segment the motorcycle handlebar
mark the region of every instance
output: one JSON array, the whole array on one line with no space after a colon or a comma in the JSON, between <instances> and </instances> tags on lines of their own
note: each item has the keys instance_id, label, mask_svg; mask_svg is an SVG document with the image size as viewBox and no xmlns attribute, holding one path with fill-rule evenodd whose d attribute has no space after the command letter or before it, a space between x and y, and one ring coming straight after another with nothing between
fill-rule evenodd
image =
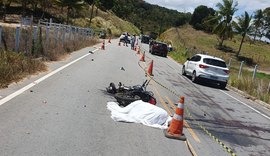
<instances>
[{"instance_id":1,"label":"motorcycle handlebar","mask_svg":"<svg viewBox=\"0 0 270 156\"><path fill-rule=\"evenodd\" d=\"M147 81L147 80L143 83L142 87L145 87L145 85Z\"/></svg>"}]
</instances>

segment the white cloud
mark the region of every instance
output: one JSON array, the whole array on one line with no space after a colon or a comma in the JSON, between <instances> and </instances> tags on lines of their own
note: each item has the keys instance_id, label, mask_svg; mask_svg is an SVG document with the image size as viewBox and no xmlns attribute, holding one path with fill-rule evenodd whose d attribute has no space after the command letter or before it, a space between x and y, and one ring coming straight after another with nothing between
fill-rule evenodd
<instances>
[{"instance_id":1,"label":"white cloud","mask_svg":"<svg viewBox=\"0 0 270 156\"><path fill-rule=\"evenodd\" d=\"M220 0L144 0L147 2L153 4L155 4L172 9L177 10L181 12L190 12L192 13L197 6L202 5L203 5L214 8L215 10L215 7L218 2L223 2ZM246 11L250 13L254 12L256 10L260 9L264 9L268 7L270 7L270 0L238 0L238 9L237 15L243 14L245 10Z\"/></svg>"}]
</instances>

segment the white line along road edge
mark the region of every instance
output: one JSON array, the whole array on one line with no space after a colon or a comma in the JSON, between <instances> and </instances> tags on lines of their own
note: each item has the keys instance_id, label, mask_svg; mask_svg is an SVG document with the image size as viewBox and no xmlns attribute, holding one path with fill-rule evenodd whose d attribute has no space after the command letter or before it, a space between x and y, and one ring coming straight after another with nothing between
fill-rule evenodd
<instances>
[{"instance_id":1,"label":"white line along road edge","mask_svg":"<svg viewBox=\"0 0 270 156\"><path fill-rule=\"evenodd\" d=\"M221 90L220 91L232 98L244 105L251 109L257 113L261 115L269 120L270 120L270 117L264 114L257 110L245 103L241 101L227 93Z\"/></svg>"},{"instance_id":2,"label":"white line along road edge","mask_svg":"<svg viewBox=\"0 0 270 156\"><path fill-rule=\"evenodd\" d=\"M2 105L12 99L19 95L25 91L36 85L46 79L57 73L62 70L78 61L88 56L89 55L91 54L89 53L87 54L86 54L75 60L59 68L44 76L35 81L20 89L11 94L0 100L0 105ZM96 49L94 50L92 51L95 52L100 49Z\"/></svg>"}]
</instances>

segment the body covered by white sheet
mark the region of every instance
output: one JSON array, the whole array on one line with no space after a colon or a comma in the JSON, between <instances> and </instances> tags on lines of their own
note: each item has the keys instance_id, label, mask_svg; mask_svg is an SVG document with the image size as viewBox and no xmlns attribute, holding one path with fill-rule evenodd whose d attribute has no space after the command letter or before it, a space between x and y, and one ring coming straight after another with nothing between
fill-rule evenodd
<instances>
[{"instance_id":1,"label":"body covered by white sheet","mask_svg":"<svg viewBox=\"0 0 270 156\"><path fill-rule=\"evenodd\" d=\"M107 103L107 107L111 112L111 117L114 121L129 122L141 123L147 126L149 126L157 128L164 129L168 128L168 123L171 119L171 118L164 109L161 108L156 106L142 101L143 100L139 100L134 102L125 107L121 107L115 102L109 102Z\"/></svg>"}]
</instances>

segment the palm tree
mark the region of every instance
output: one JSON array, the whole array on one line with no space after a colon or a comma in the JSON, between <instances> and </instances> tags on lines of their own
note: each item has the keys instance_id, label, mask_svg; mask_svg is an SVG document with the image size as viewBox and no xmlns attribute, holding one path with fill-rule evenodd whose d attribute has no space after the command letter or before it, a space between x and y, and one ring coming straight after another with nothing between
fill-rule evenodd
<instances>
[{"instance_id":1,"label":"palm tree","mask_svg":"<svg viewBox=\"0 0 270 156\"><path fill-rule=\"evenodd\" d=\"M264 19L263 13L264 12L260 9L256 11L254 17L254 21L253 23L255 31L254 36L253 42L255 42L256 36L257 38L258 31L263 25L264 24L264 20L263 17Z\"/></svg>"},{"instance_id":2,"label":"palm tree","mask_svg":"<svg viewBox=\"0 0 270 156\"><path fill-rule=\"evenodd\" d=\"M238 57L240 53L244 39L246 35L246 34L250 33L251 29L251 24L252 16L249 16L249 15L246 11L245 14L240 17L237 18L238 22L237 23L233 21L233 25L237 33L241 34L242 38L239 49L236 55Z\"/></svg>"},{"instance_id":3,"label":"palm tree","mask_svg":"<svg viewBox=\"0 0 270 156\"><path fill-rule=\"evenodd\" d=\"M235 4L233 0L222 0L223 3L219 3L215 6L219 9L216 11L216 15L211 18L208 22L214 21L218 21L218 24L214 27L213 32L217 34L221 40L219 41L219 45L220 47L223 46L223 43L226 38L232 38L233 34L232 27L232 19L234 14L237 10L237 8L236 8L238 4L236 0Z\"/></svg>"},{"instance_id":4,"label":"palm tree","mask_svg":"<svg viewBox=\"0 0 270 156\"><path fill-rule=\"evenodd\" d=\"M67 7L67 12L66 16L67 17L66 19L68 25L69 22L69 18L71 11L78 10L82 9L82 8L84 5L84 1L82 0L55 0L56 4L59 6L63 7Z\"/></svg>"}]
</instances>

